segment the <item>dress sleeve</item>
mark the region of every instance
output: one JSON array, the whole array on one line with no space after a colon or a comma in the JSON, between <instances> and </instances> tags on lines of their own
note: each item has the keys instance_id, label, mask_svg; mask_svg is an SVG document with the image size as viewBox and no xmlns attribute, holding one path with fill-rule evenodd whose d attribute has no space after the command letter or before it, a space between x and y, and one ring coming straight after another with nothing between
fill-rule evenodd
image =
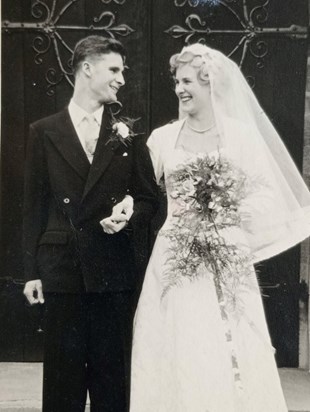
<instances>
[{"instance_id":1,"label":"dress sleeve","mask_svg":"<svg viewBox=\"0 0 310 412\"><path fill-rule=\"evenodd\" d=\"M154 131L153 131L149 138L147 142L147 146L148 146L152 162L156 179L157 184L159 184L159 182L164 173L163 159L162 155L161 144L161 140L159 135Z\"/></svg>"}]
</instances>

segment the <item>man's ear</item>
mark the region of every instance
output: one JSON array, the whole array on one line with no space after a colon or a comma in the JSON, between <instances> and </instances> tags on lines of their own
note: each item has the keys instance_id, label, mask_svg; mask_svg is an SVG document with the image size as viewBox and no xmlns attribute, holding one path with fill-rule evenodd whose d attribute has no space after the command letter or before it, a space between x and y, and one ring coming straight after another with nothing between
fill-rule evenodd
<instances>
[{"instance_id":1,"label":"man's ear","mask_svg":"<svg viewBox=\"0 0 310 412\"><path fill-rule=\"evenodd\" d=\"M84 61L81 66L81 69L86 76L89 77L91 76L91 65L88 61Z\"/></svg>"}]
</instances>

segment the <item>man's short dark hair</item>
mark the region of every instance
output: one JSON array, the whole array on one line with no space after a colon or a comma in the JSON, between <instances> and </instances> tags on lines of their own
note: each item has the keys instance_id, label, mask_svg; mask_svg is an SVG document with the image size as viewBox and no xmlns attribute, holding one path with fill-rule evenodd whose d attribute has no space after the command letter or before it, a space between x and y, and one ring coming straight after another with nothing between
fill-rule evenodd
<instances>
[{"instance_id":1,"label":"man's short dark hair","mask_svg":"<svg viewBox=\"0 0 310 412\"><path fill-rule=\"evenodd\" d=\"M99 57L103 54L108 54L112 52L120 54L122 58L124 63L126 55L125 49L122 43L118 40L97 35L92 35L87 37L80 40L76 45L73 53L72 62L72 71L75 76L78 69L79 69L80 63L89 57Z\"/></svg>"}]
</instances>

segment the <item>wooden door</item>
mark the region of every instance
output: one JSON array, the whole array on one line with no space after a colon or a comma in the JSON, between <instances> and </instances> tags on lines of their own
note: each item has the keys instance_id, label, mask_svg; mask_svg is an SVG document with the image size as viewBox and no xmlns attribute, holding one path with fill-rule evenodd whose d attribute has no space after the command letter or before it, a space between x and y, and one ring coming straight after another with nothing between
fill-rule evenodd
<instances>
[{"instance_id":1,"label":"wooden door","mask_svg":"<svg viewBox=\"0 0 310 412\"><path fill-rule=\"evenodd\" d=\"M168 72L169 57L180 50L184 44L201 41L224 52L239 64L263 107L276 127L299 168L301 169L303 150L304 97L307 59L307 33L308 17L307 0L178 0L160 0L153 3L152 58L152 86L151 111L152 127L156 127L177 116L177 102ZM276 355L279 366L298 367L299 301L300 284L299 280L300 246L257 266L258 274L262 288L268 323L273 343L277 351Z\"/></svg>"},{"instance_id":2,"label":"wooden door","mask_svg":"<svg viewBox=\"0 0 310 412\"><path fill-rule=\"evenodd\" d=\"M150 2L137 0L3 0L2 4L2 85L3 89L2 104L2 147L1 228L2 233L0 291L0 330L5 331L0 338L0 361L29 361L42 359L42 310L38 307L28 307L22 295L23 281L21 238L24 157L29 123L60 110L69 102L73 88L73 81L70 64L74 44L81 38L90 34L99 34L114 37L123 41L128 52L127 65L131 68L126 75L126 91L121 93L119 97L124 107L123 113L135 118L141 117L138 127L142 131L147 131L149 106L149 62L148 36L150 24Z\"/></svg>"},{"instance_id":3,"label":"wooden door","mask_svg":"<svg viewBox=\"0 0 310 412\"><path fill-rule=\"evenodd\" d=\"M128 50L128 65L130 69L126 76L126 86L119 97L124 106L124 112L133 117L141 117L139 128L147 133L177 116L177 104L168 70L169 57L187 43L202 41L221 50L238 62L264 108L279 131L298 166L302 167L304 98L307 52L307 31L308 19L307 0L2 0L2 88L1 211L0 330L7 332L0 337L0 361L29 361L42 359L42 329L40 309L27 307L22 295L23 281L21 250L21 229L23 193L23 168L28 126L30 122L55 112L68 104L72 91L72 79L70 61L73 46L78 39L91 33L113 36L122 41ZM259 266L259 275L265 297L264 301L270 330L279 365L298 366L298 314L300 249L297 247ZM164 212L156 220L162 220Z\"/></svg>"}]
</instances>

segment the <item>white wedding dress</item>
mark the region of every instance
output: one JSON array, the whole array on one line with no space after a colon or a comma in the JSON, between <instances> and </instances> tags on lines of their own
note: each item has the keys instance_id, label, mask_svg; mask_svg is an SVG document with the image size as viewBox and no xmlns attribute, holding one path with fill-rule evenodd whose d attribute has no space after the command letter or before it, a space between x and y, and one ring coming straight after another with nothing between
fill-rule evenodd
<instances>
[{"instance_id":1,"label":"white wedding dress","mask_svg":"<svg viewBox=\"0 0 310 412\"><path fill-rule=\"evenodd\" d=\"M157 238L148 267L135 318L132 360L131 397L131 412L283 412L287 411L274 358L274 350L270 341L258 285L254 271L249 278L249 287L244 290L242 298L246 309L242 317L229 316L229 326L238 363L242 387L237 387L234 378L230 349L225 335L227 328L222 319L212 274L203 268L205 274L194 281L183 281L182 285L171 288L163 298L163 274L170 248L169 240L161 233L174 222L173 213L176 206L168 191L168 212L167 219ZM157 177L164 173L166 177L179 165L194 160L196 155L175 147L177 136L181 126L169 125L162 129L161 136L149 141L149 146L154 143L152 157Z\"/></svg>"}]
</instances>

